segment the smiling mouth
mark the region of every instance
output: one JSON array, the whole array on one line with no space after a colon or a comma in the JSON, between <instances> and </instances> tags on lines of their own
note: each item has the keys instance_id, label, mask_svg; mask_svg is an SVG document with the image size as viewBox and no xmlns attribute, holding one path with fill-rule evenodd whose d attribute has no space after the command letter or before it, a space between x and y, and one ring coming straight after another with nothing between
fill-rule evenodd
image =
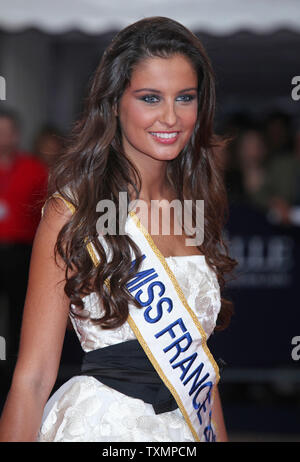
<instances>
[{"instance_id":1,"label":"smiling mouth","mask_svg":"<svg viewBox=\"0 0 300 462\"><path fill-rule=\"evenodd\" d=\"M152 135L162 139L171 139L177 137L179 135L179 131L174 131L176 132L148 132Z\"/></svg>"}]
</instances>

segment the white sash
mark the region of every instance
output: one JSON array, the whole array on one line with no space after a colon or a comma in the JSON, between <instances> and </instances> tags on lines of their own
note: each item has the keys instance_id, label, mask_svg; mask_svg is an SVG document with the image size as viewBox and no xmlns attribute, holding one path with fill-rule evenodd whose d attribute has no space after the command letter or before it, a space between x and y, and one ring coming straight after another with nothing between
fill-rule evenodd
<instances>
[{"instance_id":1,"label":"white sash","mask_svg":"<svg viewBox=\"0 0 300 462\"><path fill-rule=\"evenodd\" d=\"M151 237L140 221L135 213L131 211L125 226L126 233L133 239L140 249L144 257L139 271L127 284L127 289L144 306L140 310L132 304L129 305L129 313L128 322L149 359L159 375L174 397L196 441L217 441L215 426L212 422L212 407L215 389L219 379L219 369L210 352L206 343L206 335L194 311L190 308L184 295L174 275L163 256L154 243ZM88 243L87 248L95 265L99 264L99 258L92 243ZM99 239L106 250L108 249L105 239L98 235ZM106 285L109 289L109 281L105 280ZM132 259L134 255L131 249Z\"/></svg>"}]
</instances>

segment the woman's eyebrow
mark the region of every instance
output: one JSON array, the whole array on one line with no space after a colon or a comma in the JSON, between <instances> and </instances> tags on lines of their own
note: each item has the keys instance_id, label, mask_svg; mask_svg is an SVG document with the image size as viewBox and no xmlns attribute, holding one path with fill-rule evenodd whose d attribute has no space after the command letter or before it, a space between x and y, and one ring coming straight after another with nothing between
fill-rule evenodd
<instances>
[{"instance_id":1,"label":"woman's eyebrow","mask_svg":"<svg viewBox=\"0 0 300 462\"><path fill-rule=\"evenodd\" d=\"M162 93L162 92L156 89L148 88L143 88L133 91L133 93L136 93L144 91L149 91L157 93ZM197 91L197 88L195 87L191 87L179 91L178 93L181 93L194 90Z\"/></svg>"}]
</instances>

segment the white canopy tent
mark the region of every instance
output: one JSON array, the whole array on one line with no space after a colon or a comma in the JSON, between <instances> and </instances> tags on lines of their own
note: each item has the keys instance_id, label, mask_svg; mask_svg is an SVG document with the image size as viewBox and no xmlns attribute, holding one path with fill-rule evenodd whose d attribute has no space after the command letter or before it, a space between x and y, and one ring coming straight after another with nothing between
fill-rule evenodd
<instances>
[{"instance_id":1,"label":"white canopy tent","mask_svg":"<svg viewBox=\"0 0 300 462\"><path fill-rule=\"evenodd\" d=\"M11 32L20 31L26 28L34 27L49 33L60 33L75 29L88 34L99 34L114 29L119 29L139 19L149 16L167 16L182 23L193 30L206 32L217 35L222 34L229 34L242 29L258 33L268 33L283 27L300 33L300 13L299 0L253 0L249 1L234 0L91 0L1 0L0 29Z\"/></svg>"}]
</instances>

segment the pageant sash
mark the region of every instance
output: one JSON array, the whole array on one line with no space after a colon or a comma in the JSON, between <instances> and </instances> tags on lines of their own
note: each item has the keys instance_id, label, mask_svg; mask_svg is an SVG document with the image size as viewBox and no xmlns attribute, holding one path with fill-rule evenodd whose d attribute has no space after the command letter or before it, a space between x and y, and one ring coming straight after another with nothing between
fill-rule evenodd
<instances>
[{"instance_id":1,"label":"pageant sash","mask_svg":"<svg viewBox=\"0 0 300 462\"><path fill-rule=\"evenodd\" d=\"M125 231L135 242L141 250L143 258L139 272L132 277L127 284L127 289L143 307L140 309L130 303L128 322L149 359L166 386L174 397L196 441L217 441L215 426L212 421L212 408L216 386L220 378L218 366L208 348L206 341L206 335L194 311L190 308L184 295L174 275L163 256L142 224L135 213L130 211L126 222ZM86 246L95 265L99 264L99 258L93 245L90 241ZM109 250L103 236L97 235L106 250ZM132 249L132 268L135 260ZM69 208L74 212L74 207L68 203ZM106 285L109 290L109 281L105 280Z\"/></svg>"}]
</instances>

